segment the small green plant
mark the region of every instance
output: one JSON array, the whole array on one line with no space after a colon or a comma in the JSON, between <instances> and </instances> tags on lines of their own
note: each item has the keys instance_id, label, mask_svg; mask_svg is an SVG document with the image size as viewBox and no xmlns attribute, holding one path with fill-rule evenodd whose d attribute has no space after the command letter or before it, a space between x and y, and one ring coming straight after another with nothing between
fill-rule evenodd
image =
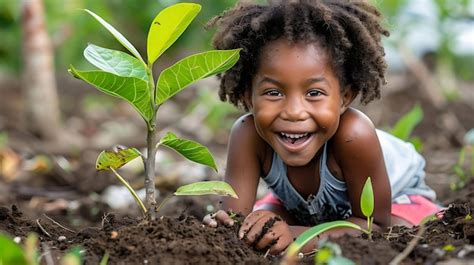
<instances>
[{"instance_id":1,"label":"small green plant","mask_svg":"<svg viewBox=\"0 0 474 265\"><path fill-rule=\"evenodd\" d=\"M389 132L393 135L405 141L408 141L412 143L417 151L421 151L423 146L421 139L417 137L412 137L411 135L414 129L423 119L423 111L420 105L416 104L409 112L402 116Z\"/></svg>"},{"instance_id":2,"label":"small green plant","mask_svg":"<svg viewBox=\"0 0 474 265\"><path fill-rule=\"evenodd\" d=\"M371 177L368 177L364 185L361 196L360 205L363 214L367 219L367 231L364 231L368 234L369 240L372 240L372 233L373 219L374 201L374 197L372 184Z\"/></svg>"},{"instance_id":3,"label":"small green plant","mask_svg":"<svg viewBox=\"0 0 474 265\"><path fill-rule=\"evenodd\" d=\"M217 171L213 157L207 148L196 142L176 137L173 133L169 132L157 142L156 137L156 114L161 105L173 96L196 81L225 71L232 67L239 59L239 49L231 50L214 50L192 55L183 59L161 72L155 84L153 73L153 64L180 36L196 16L201 9L200 5L192 3L179 3L166 8L157 14L150 26L147 39L147 62L143 59L137 50L121 33L99 16L88 10L84 10L93 17L113 35L132 55L120 51L103 48L90 43L84 51L85 59L101 70L87 71L80 71L71 66L69 71L73 76L94 86L100 91L127 101L136 109L147 125L147 155L143 155L135 148L123 148L113 151L105 151L98 156L97 170L112 170L117 177L131 192L144 214L148 214L151 219L155 219L157 207L155 196L155 157L158 146L163 145L171 148L190 160L210 167ZM137 157L141 157L143 161L145 170L146 207L123 178L115 170ZM201 190L205 187L210 188L200 194L215 194L237 196L229 185L214 186L196 183ZM186 187L192 189L196 187L191 185Z\"/></svg>"},{"instance_id":4,"label":"small green plant","mask_svg":"<svg viewBox=\"0 0 474 265\"><path fill-rule=\"evenodd\" d=\"M451 189L455 191L463 188L468 182L471 177L474 176L474 145L465 145L460 149L457 163L453 167L453 171L458 178L450 184Z\"/></svg>"},{"instance_id":5,"label":"small green plant","mask_svg":"<svg viewBox=\"0 0 474 265\"><path fill-rule=\"evenodd\" d=\"M370 176L368 177L364 185L361 195L360 204L362 212L367 219L367 230L363 229L358 225L351 222L341 220L328 222L317 225L307 230L298 236L295 241L288 246L286 254L284 260L287 263L292 263L292 261L301 248L311 240L322 233L334 228L350 228L358 230L363 232L368 235L370 240L372 239L372 228L373 220L374 198L372 184Z\"/></svg>"},{"instance_id":6,"label":"small green plant","mask_svg":"<svg viewBox=\"0 0 474 265\"><path fill-rule=\"evenodd\" d=\"M314 260L315 264L320 265L356 265L353 261L342 256L342 252L340 247L338 244L327 241L324 241L318 249L315 256L314 255Z\"/></svg>"},{"instance_id":7,"label":"small green plant","mask_svg":"<svg viewBox=\"0 0 474 265\"><path fill-rule=\"evenodd\" d=\"M35 265L40 264L40 259L38 253L38 236L34 233L29 234L26 239L23 247L22 247L12 239L8 236L0 233L0 265ZM78 265L82 264L81 257L81 249L78 247L74 247L66 252L66 254L62 257L60 265Z\"/></svg>"}]
</instances>

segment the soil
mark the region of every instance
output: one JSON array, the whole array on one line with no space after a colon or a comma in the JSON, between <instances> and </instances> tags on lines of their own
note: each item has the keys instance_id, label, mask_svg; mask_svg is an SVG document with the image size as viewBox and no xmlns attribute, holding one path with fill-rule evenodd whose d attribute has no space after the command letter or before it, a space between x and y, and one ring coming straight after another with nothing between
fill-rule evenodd
<instances>
[{"instance_id":1,"label":"soil","mask_svg":"<svg viewBox=\"0 0 474 265\"><path fill-rule=\"evenodd\" d=\"M42 254L41 263L46 265L46 255L57 261L73 246L82 246L85 264L98 264L106 252L110 255L109 264L278 264L281 259L253 249L237 238L238 226L211 228L205 227L200 223L204 215L217 209L219 205L219 197L173 198L159 213L163 216L154 221L141 220L137 206L114 210L101 199L106 188L117 183L113 175L106 173L97 174L94 168L95 158L103 147L92 144L102 139L140 148L141 130L131 131L129 135L102 135L107 128L102 125L116 119L120 125L140 128L142 121L133 114L133 110L116 101L111 102L112 110L95 109L92 114L80 104L92 90L80 84L65 80L57 80L61 87L65 124L85 137L87 145L69 150L45 143L24 129L21 114L23 104L18 82L11 81L0 85L1 101L0 132L4 131L8 133L7 149L0 149L0 162L9 160L14 170L6 172L0 163L0 231L24 241L27 235L32 232L38 233L40 240L39 249ZM416 89L405 89L414 85L407 81L399 88L385 95L381 101L362 108L375 122L377 127L383 128L397 120L419 100L425 111L425 117L414 133L424 141L423 155L426 159L427 183L436 190L440 204L448 206L441 218L427 222L423 227L392 227L383 233L374 233L373 238L346 236L330 239L341 247L342 255L359 264L388 264L411 244L413 248L402 260L401 264L474 264L474 222L472 218L474 206L474 183L472 175L465 186L455 192L449 187L460 179L453 171L453 166L457 163L461 144L439 119L444 110L434 110ZM465 131L474 127L474 106L471 97L462 97L459 101L450 103L445 107L455 114ZM158 202L178 186L192 180L159 170L160 180L157 186L161 193ZM212 149L221 168L225 158L225 139L214 140L209 136L210 142L203 142ZM141 188L143 173L139 171L127 176L135 189ZM188 104L196 95L188 92L175 98L177 106ZM199 130L187 130L178 126L172 131L178 131L192 139L199 139ZM205 171L201 180L222 178L222 174L214 176ZM314 259L310 256L298 261L303 264L312 264ZM38 157L47 157L49 162L44 165ZM185 113L178 113L174 120L180 120ZM186 169L180 172L198 172L193 169ZM466 162L464 168L468 173L470 165ZM68 161L68 167L63 166L64 159Z\"/></svg>"}]
</instances>

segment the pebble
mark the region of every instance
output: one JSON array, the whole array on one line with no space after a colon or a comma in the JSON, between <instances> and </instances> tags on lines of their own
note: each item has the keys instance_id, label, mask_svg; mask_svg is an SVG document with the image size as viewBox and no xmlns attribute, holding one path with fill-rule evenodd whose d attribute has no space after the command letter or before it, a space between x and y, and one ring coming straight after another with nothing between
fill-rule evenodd
<instances>
[{"instance_id":1,"label":"pebble","mask_svg":"<svg viewBox=\"0 0 474 265\"><path fill-rule=\"evenodd\" d=\"M64 236L59 236L58 239L58 241L62 241L66 240L66 237Z\"/></svg>"},{"instance_id":2,"label":"pebble","mask_svg":"<svg viewBox=\"0 0 474 265\"><path fill-rule=\"evenodd\" d=\"M21 237L18 236L14 238L13 241L18 244L21 242Z\"/></svg>"}]
</instances>

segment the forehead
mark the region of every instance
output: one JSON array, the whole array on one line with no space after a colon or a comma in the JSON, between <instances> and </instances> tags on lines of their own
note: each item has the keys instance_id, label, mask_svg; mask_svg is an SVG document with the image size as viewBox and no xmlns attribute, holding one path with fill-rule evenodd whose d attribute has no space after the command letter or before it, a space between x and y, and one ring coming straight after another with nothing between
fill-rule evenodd
<instances>
[{"instance_id":1,"label":"forehead","mask_svg":"<svg viewBox=\"0 0 474 265\"><path fill-rule=\"evenodd\" d=\"M259 63L257 71L257 75L264 73L272 73L279 74L284 72L286 76L292 73L299 75L320 75L333 74L332 66L329 63L329 56L326 48L316 42L308 43L300 42L292 43L284 39L280 39L267 43L261 51Z\"/></svg>"},{"instance_id":2,"label":"forehead","mask_svg":"<svg viewBox=\"0 0 474 265\"><path fill-rule=\"evenodd\" d=\"M294 70L295 65L299 68L310 68L316 71L321 70L328 70L329 55L328 54L327 49L320 44L312 42L313 43L306 43L302 42L292 43L284 39L280 39L268 43L263 48L261 52L258 71L279 68L283 70L286 68L291 68Z\"/></svg>"}]
</instances>

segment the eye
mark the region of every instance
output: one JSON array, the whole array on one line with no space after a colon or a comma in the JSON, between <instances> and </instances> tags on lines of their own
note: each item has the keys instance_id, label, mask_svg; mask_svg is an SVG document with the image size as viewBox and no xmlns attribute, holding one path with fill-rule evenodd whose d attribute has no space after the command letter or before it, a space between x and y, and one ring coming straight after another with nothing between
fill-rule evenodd
<instances>
[{"instance_id":1,"label":"eye","mask_svg":"<svg viewBox=\"0 0 474 265\"><path fill-rule=\"evenodd\" d=\"M322 92L318 90L314 89L312 89L307 92L307 96L312 97L317 97L323 94L322 93Z\"/></svg>"},{"instance_id":2,"label":"eye","mask_svg":"<svg viewBox=\"0 0 474 265\"><path fill-rule=\"evenodd\" d=\"M280 92L276 89L272 89L265 91L264 94L265 95L274 97L278 97L282 96L282 93Z\"/></svg>"}]
</instances>

